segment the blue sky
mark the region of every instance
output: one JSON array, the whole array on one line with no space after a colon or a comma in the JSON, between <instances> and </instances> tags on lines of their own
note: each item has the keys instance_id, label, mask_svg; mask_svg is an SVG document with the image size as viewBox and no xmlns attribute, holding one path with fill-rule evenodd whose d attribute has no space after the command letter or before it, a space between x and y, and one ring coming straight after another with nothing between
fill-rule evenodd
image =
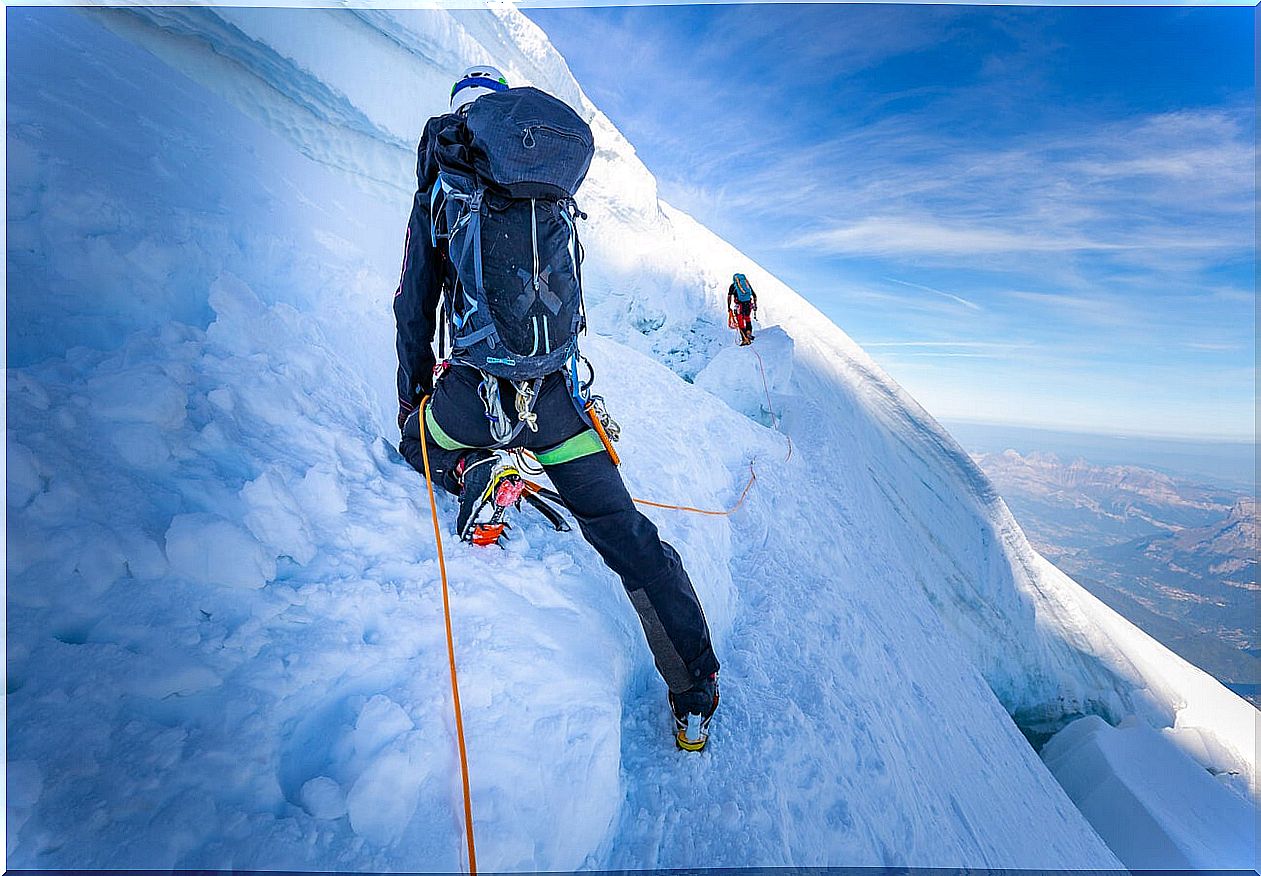
<instances>
[{"instance_id":1,"label":"blue sky","mask_svg":"<svg viewBox=\"0 0 1261 876\"><path fill-rule=\"evenodd\" d=\"M559 48L587 93L626 135L659 181L663 198L697 217L813 301L938 417L1115 433L1254 439L1255 382L1253 9L1247 8L1127 9L845 5L654 6L526 10Z\"/></svg>"}]
</instances>

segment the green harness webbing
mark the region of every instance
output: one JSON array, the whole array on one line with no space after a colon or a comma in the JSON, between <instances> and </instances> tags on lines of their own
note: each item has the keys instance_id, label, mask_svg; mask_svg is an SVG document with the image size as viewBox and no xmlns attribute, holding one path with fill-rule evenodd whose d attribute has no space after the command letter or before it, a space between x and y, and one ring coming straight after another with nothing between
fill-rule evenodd
<instances>
[{"instance_id":1,"label":"green harness webbing","mask_svg":"<svg viewBox=\"0 0 1261 876\"><path fill-rule=\"evenodd\" d=\"M469 445L464 445L454 440L443 431L436 421L432 414L432 405L426 405L424 413L426 427L435 442L442 448L449 451L468 449L474 449Z\"/></svg>"},{"instance_id":2,"label":"green harness webbing","mask_svg":"<svg viewBox=\"0 0 1261 876\"><path fill-rule=\"evenodd\" d=\"M536 451L535 455L538 462L545 466L557 465L589 455L605 452L605 448L597 433L592 429L587 429L556 446L546 451Z\"/></svg>"},{"instance_id":3,"label":"green harness webbing","mask_svg":"<svg viewBox=\"0 0 1261 876\"><path fill-rule=\"evenodd\" d=\"M593 429L587 429L556 446L548 450L535 452L536 460L544 466L557 465L599 452L605 452L605 448L598 435ZM453 439L443 431L432 414L432 405L426 405L424 411L426 429L437 445L445 450L451 451L473 449L473 446L463 444Z\"/></svg>"}]
</instances>

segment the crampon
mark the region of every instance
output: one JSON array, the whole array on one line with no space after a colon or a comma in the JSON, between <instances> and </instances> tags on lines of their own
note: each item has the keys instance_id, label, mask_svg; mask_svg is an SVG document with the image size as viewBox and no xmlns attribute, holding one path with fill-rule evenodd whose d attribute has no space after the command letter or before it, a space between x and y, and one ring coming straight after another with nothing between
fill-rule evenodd
<instances>
[{"instance_id":1,"label":"crampon","mask_svg":"<svg viewBox=\"0 0 1261 876\"><path fill-rule=\"evenodd\" d=\"M508 509L519 506L527 484L515 466L505 465L495 469L478 500L478 504L460 535L462 540L480 546L499 544L501 539L506 539L505 529L509 528L506 518Z\"/></svg>"},{"instance_id":2,"label":"crampon","mask_svg":"<svg viewBox=\"0 0 1261 876\"><path fill-rule=\"evenodd\" d=\"M489 475L467 475L466 485L476 483L478 492L461 500L470 502L468 517L459 535L463 541L479 546L499 545L508 539L507 531L512 528L506 518L510 507L520 511L523 502L538 511L556 531L570 531L571 527L557 509L564 506L560 496L553 491L523 477L522 469L503 456L474 464L492 466ZM482 487L481 478L488 478Z\"/></svg>"},{"instance_id":3,"label":"crampon","mask_svg":"<svg viewBox=\"0 0 1261 876\"><path fill-rule=\"evenodd\" d=\"M671 692L669 699L675 722L675 744L680 749L692 752L698 752L704 749L708 740L710 723L719 703L717 675L716 672L687 692L677 696Z\"/></svg>"}]
</instances>

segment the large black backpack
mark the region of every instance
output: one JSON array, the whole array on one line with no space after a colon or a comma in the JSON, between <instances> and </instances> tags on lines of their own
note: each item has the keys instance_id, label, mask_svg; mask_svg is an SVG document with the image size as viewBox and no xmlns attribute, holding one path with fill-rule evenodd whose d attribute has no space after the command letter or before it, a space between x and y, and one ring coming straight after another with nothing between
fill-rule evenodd
<instances>
[{"instance_id":1,"label":"large black backpack","mask_svg":"<svg viewBox=\"0 0 1261 876\"><path fill-rule=\"evenodd\" d=\"M583 215L572 198L585 177L594 153L591 128L565 103L537 89L525 86L482 96L470 106L464 124L471 174L442 167L429 199L434 244L445 238L457 281L445 307L453 361L473 366L488 374L518 382L537 379L565 367L577 358L577 334L585 328L581 276L582 251L574 221Z\"/></svg>"}]
</instances>

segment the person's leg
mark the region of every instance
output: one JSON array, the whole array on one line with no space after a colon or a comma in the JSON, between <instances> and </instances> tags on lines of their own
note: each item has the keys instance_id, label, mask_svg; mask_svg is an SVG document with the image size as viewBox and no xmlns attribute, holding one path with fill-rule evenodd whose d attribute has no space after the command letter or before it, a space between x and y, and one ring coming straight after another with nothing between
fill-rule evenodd
<instances>
[{"instance_id":1,"label":"person's leg","mask_svg":"<svg viewBox=\"0 0 1261 876\"><path fill-rule=\"evenodd\" d=\"M467 464L489 454L480 448L489 443L489 432L485 425L484 409L467 369L451 369L439 380L434 392L425 406L425 436L430 468L435 484L459 496L461 461ZM421 411L418 406L405 423L399 450L411 466L424 475L424 462L420 440L420 421Z\"/></svg>"},{"instance_id":2,"label":"person's leg","mask_svg":"<svg viewBox=\"0 0 1261 876\"><path fill-rule=\"evenodd\" d=\"M590 544L620 578L638 614L657 667L672 692L681 694L719 670L705 618L692 584L675 549L660 539L655 525L636 509L617 469L602 449L563 462L546 464L547 473Z\"/></svg>"},{"instance_id":3,"label":"person's leg","mask_svg":"<svg viewBox=\"0 0 1261 876\"><path fill-rule=\"evenodd\" d=\"M426 427L426 440L431 474L435 485L454 495L459 495L459 482L458 471L460 460L469 450L464 448L450 449L440 446L435 440L432 432ZM400 452L411 466L420 473L424 474L424 459L418 433L419 429L418 422L419 411L415 411L408 419L399 448Z\"/></svg>"}]
</instances>

